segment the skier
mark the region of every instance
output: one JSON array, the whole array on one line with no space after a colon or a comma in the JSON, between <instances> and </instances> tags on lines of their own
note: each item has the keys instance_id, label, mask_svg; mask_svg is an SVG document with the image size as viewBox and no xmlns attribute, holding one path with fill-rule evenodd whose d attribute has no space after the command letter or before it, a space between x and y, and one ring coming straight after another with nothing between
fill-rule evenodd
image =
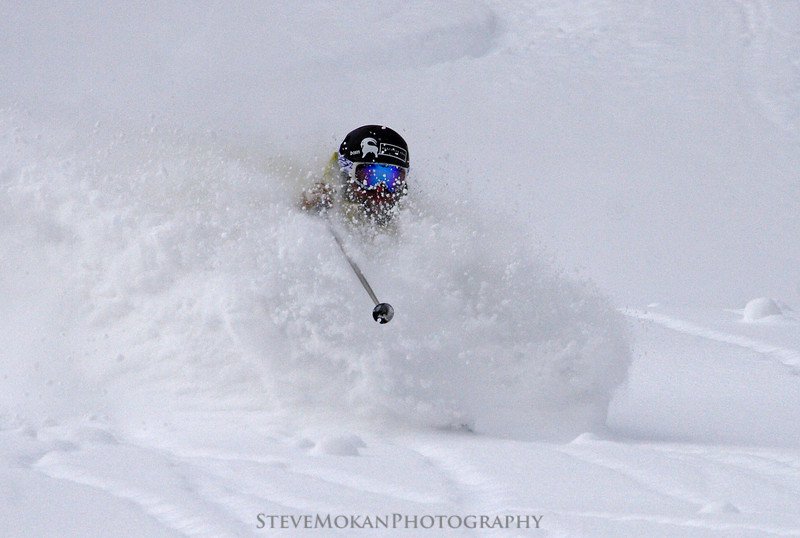
<instances>
[{"instance_id":1,"label":"skier","mask_svg":"<svg viewBox=\"0 0 800 538\"><path fill-rule=\"evenodd\" d=\"M350 132L340 145L338 152L334 153L324 171L320 181L303 191L301 205L303 209L325 213L330 210L335 211L351 224L374 224L383 228L391 223L399 208L398 203L407 193L406 177L409 169L409 155L407 143L398 133L388 127L377 125L365 125Z\"/></svg>"}]
</instances>

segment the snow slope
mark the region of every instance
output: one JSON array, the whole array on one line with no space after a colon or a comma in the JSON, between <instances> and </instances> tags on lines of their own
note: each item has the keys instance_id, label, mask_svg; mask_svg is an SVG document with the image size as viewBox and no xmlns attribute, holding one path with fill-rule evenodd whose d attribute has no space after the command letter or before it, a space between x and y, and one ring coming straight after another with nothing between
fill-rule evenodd
<instances>
[{"instance_id":1,"label":"snow slope","mask_svg":"<svg viewBox=\"0 0 800 538\"><path fill-rule=\"evenodd\" d=\"M3 508L6 535L131 534L223 536L256 533L257 514L387 514L494 514L517 513L542 515L543 533L555 536L791 536L799 533L797 425L789 420L797 408L796 374L771 366L762 354L693 333L692 314L727 325L728 339L744 337L734 316L706 309L677 318L675 309L662 307L635 314L636 357L627 388L613 401L609 415L609 431L602 435L583 434L567 444L506 440L484 435L370 424L340 416L334 421L276 414L260 408L174 411L155 420L119 427L119 417L79 417L51 422L36 427L6 424L2 433L4 458L12 460L3 480L15 488L15 502ZM110 530L90 517L77 525L70 516L89 504L122 524ZM51 495L49 522L30 514ZM763 341L777 328L771 324L758 328ZM461 528L452 534L476 534ZM664 316L675 326L665 327Z\"/></svg>"},{"instance_id":2,"label":"snow slope","mask_svg":"<svg viewBox=\"0 0 800 538\"><path fill-rule=\"evenodd\" d=\"M799 534L800 407L798 317L787 305L800 301L798 266L800 3L693 2L677 7L648 2L463 0L451 2L174 3L168 5L34 2L0 5L0 419L1 533L5 536L244 535L257 532L257 514L537 514L545 535L740 536ZM373 121L391 125L407 136L412 152L412 201L394 237L349 234L348 243L382 298L392 302L398 314L388 327L371 323L369 302L319 221L294 209L297 192L314 177L346 130ZM761 317L752 298L773 297L781 314Z\"/></svg>"}]
</instances>

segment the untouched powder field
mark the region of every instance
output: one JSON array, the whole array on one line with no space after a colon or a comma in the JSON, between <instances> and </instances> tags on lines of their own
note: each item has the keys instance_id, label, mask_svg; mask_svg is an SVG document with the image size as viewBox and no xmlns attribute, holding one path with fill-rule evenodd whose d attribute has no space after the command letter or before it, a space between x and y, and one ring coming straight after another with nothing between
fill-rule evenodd
<instances>
[{"instance_id":1,"label":"untouched powder field","mask_svg":"<svg viewBox=\"0 0 800 538\"><path fill-rule=\"evenodd\" d=\"M799 2L714 1L668 6L650 2L456 0L449 2L223 2L147 4L12 2L0 7L0 522L1 536L175 536L318 535L800 536L800 47ZM388 326L372 322L370 302L320 219L297 209L299 192L314 181L346 132L368 122L387 124L407 138L411 153L410 196L394 235L346 230L347 247L396 316ZM304 530L306 518L344 517L347 525ZM376 517L400 524L375 529Z\"/></svg>"}]
</instances>

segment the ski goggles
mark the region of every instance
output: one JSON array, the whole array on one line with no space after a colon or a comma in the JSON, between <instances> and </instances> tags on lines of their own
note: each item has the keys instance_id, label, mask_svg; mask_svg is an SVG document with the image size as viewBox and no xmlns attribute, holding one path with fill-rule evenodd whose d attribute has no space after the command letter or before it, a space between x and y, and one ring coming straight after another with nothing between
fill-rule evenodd
<instances>
[{"instance_id":1,"label":"ski goggles","mask_svg":"<svg viewBox=\"0 0 800 538\"><path fill-rule=\"evenodd\" d=\"M374 189L383 184L388 192L392 193L401 188L404 183L407 169L398 166L375 163L359 163L355 165L354 173L354 177L358 185L367 190Z\"/></svg>"}]
</instances>

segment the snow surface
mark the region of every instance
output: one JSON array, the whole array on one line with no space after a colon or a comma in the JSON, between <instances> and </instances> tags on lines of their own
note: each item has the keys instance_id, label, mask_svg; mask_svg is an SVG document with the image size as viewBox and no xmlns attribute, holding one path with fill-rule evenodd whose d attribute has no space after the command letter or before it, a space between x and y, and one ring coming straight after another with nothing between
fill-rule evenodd
<instances>
[{"instance_id":1,"label":"snow surface","mask_svg":"<svg viewBox=\"0 0 800 538\"><path fill-rule=\"evenodd\" d=\"M206 2L202 3L8 2L0 6L0 487L0 536L233 536L259 534L257 514L542 514L541 534L556 536L745 536L800 535L800 319L789 305L800 301L800 4L721 0L670 5L651 2L463 0L448 2ZM386 327L371 322L369 300L318 219L295 210L298 191L313 179L347 130L366 123L387 123L407 137L411 150L411 202L394 237L351 232L347 243L381 298L392 303L397 315Z\"/></svg>"}]
</instances>

